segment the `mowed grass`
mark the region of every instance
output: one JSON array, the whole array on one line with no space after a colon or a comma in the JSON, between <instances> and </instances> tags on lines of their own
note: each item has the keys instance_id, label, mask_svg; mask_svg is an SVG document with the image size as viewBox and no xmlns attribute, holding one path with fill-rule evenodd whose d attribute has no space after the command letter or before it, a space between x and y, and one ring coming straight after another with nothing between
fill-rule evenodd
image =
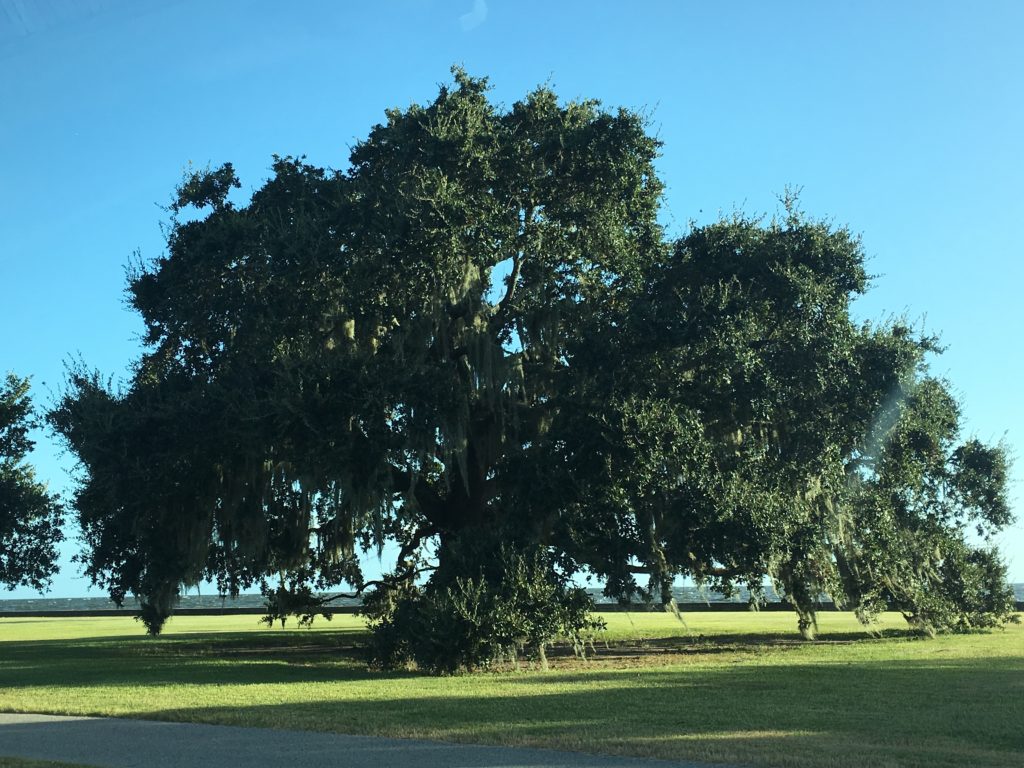
<instances>
[{"instance_id":1,"label":"mowed grass","mask_svg":"<svg viewBox=\"0 0 1024 768\"><path fill-rule=\"evenodd\" d=\"M921 640L906 632L899 616L883 616L877 634L867 633L846 613L823 614L820 642L804 643L796 638L794 617L787 613L707 613L687 614L685 625L662 613L608 614L607 644L598 643L599 657L586 662L556 656L548 670L529 668L443 678L368 671L360 653L366 633L358 617L338 616L311 629L268 629L251 616L173 618L161 638L145 638L138 623L126 618L0 619L0 711L104 715L549 747L561 749L767 766L1024 766L1024 626L1012 626L1004 631Z\"/></svg>"}]
</instances>

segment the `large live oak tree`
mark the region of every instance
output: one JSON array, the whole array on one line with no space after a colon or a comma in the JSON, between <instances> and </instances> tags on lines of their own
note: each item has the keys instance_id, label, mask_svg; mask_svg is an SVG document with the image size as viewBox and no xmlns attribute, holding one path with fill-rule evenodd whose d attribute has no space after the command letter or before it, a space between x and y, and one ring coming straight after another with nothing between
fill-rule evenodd
<instances>
[{"instance_id":1,"label":"large live oak tree","mask_svg":"<svg viewBox=\"0 0 1024 768\"><path fill-rule=\"evenodd\" d=\"M488 101L486 83L458 71L432 104L394 111L352 150L348 170L333 172L294 158L275 158L272 177L241 207L230 198L239 183L230 164L188 176L177 192L165 256L137 266L129 281L130 301L146 322L146 348L125 388L115 392L96 374L77 369L51 420L84 468L75 504L86 539L86 572L116 600L137 594L149 629L158 632L184 587L212 577L226 593L270 580L278 610L316 611L318 589L402 590L427 575L438 585L485 572L513 550L546 552L554 572L594 572L615 597L643 594L668 602L671 581L684 574L726 589L773 578L797 609L804 634L812 635L816 601L823 592L869 615L889 605L928 629L1001 622L1012 608L998 556L967 543L965 525L990 534L1009 522L1004 451L972 441L959 442L959 412L943 383L928 376L924 358L936 345L900 324L861 327L850 319L849 301L867 287L860 242L847 231L805 219L790 200L780 221L728 219L668 242L657 221L662 188L653 165L659 146L637 114L588 102L563 103L543 88L503 111ZM354 553L391 541L400 547L394 571L373 585L365 583Z\"/></svg>"}]
</instances>

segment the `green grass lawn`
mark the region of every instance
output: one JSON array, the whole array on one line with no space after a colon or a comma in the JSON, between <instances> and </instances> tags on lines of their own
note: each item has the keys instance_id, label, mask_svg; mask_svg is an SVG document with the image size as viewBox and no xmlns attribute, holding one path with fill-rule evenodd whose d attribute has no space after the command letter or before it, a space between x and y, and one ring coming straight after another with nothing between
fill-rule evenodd
<instances>
[{"instance_id":1,"label":"green grass lawn","mask_svg":"<svg viewBox=\"0 0 1024 768\"><path fill-rule=\"evenodd\" d=\"M991 633L920 640L903 631L899 617L884 616L876 635L864 632L849 614L823 614L820 643L797 641L794 616L786 613L690 613L684 626L667 614L608 614L608 647L588 663L557 657L547 671L530 668L444 678L367 671L359 653L364 629L356 617L338 616L311 629L266 629L252 616L173 618L161 638L145 638L138 623L124 618L0 619L0 711L93 714L521 745L769 766L1024 766L1024 626Z\"/></svg>"}]
</instances>

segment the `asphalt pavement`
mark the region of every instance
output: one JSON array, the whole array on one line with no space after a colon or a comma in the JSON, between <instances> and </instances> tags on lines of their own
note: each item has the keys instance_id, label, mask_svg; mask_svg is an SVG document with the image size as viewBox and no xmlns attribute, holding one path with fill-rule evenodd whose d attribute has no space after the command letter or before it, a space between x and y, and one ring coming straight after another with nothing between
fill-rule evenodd
<instances>
[{"instance_id":1,"label":"asphalt pavement","mask_svg":"<svg viewBox=\"0 0 1024 768\"><path fill-rule=\"evenodd\" d=\"M704 765L535 749L469 745L417 740L384 738L312 732L108 718L67 717L33 714L0 714L0 756L59 761L114 768L235 768L391 768L398 765L419 768L710 768Z\"/></svg>"}]
</instances>

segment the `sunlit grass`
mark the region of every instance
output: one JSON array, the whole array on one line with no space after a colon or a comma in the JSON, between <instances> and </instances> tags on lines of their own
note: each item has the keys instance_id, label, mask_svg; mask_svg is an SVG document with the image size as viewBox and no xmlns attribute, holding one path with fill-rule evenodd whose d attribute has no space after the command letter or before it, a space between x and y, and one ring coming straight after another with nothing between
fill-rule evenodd
<instances>
[{"instance_id":1,"label":"sunlit grass","mask_svg":"<svg viewBox=\"0 0 1024 768\"><path fill-rule=\"evenodd\" d=\"M868 633L848 614L830 613L821 616L821 643L797 641L792 614L703 612L684 616L685 624L665 613L606 614L609 630L596 659L584 662L554 657L549 671L530 668L444 678L367 671L360 652L365 629L357 616L339 616L310 630L265 628L253 616L175 617L161 638L145 638L140 625L126 618L0 619L0 710L65 714L95 714L526 745L683 759L780 766L939 765L1021 765L1024 752L1024 630L1019 626L991 633L920 640L905 632L899 616L884 616L875 634Z\"/></svg>"}]
</instances>

